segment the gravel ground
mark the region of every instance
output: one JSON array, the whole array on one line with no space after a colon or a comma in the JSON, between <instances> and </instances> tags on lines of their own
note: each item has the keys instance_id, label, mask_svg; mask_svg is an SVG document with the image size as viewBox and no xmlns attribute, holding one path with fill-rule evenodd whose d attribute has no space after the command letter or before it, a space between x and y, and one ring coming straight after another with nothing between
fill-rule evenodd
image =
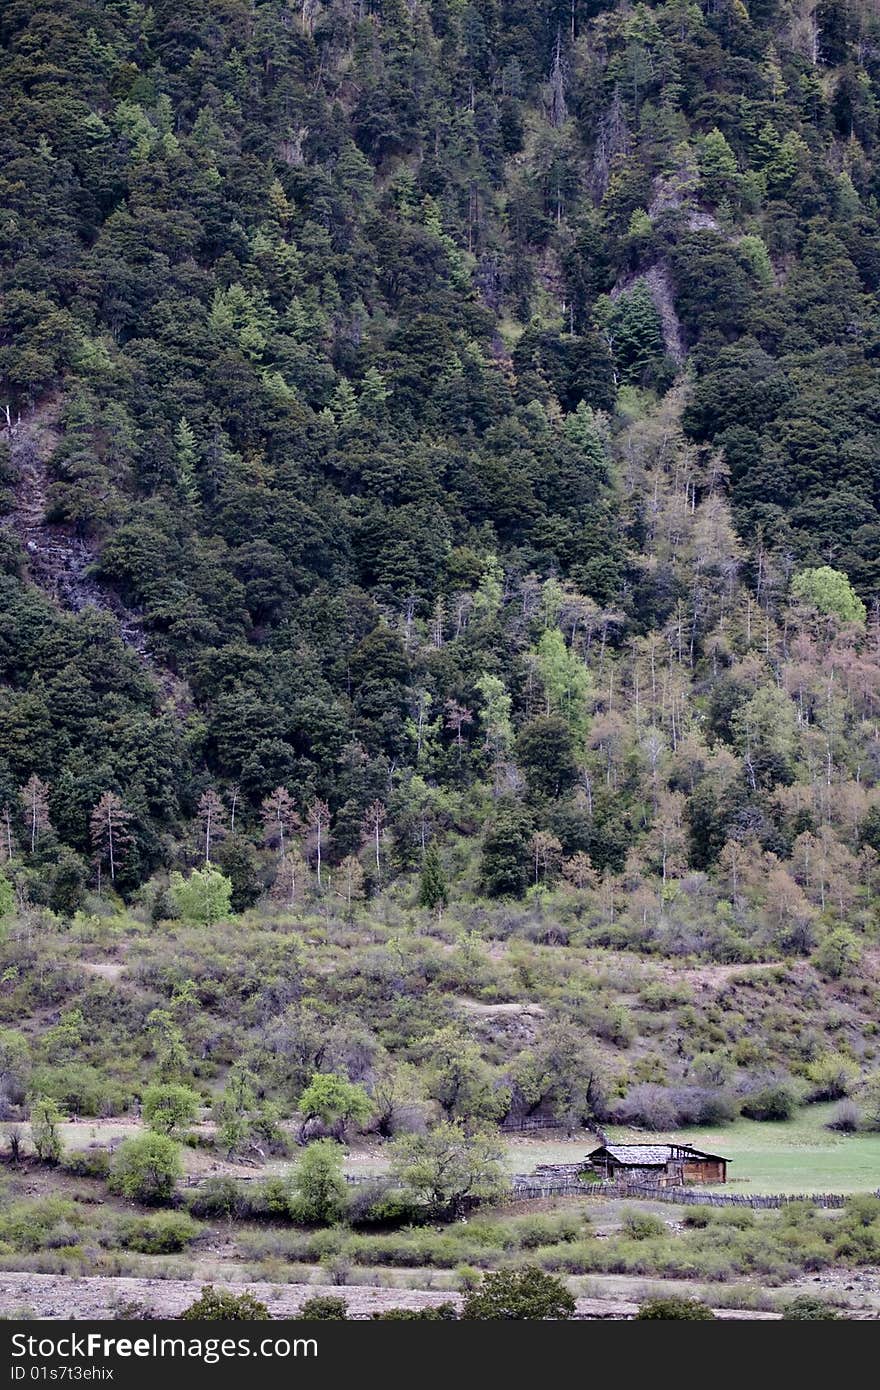
<instances>
[{"instance_id":1,"label":"gravel ground","mask_svg":"<svg viewBox=\"0 0 880 1390\"><path fill-rule=\"evenodd\" d=\"M189 1281L119 1277L73 1277L24 1273L0 1274L0 1310L6 1317L34 1317L40 1319L91 1320L119 1317L122 1310L132 1317L174 1318L195 1300L201 1287ZM266 1304L275 1318L293 1318L304 1301L319 1294L346 1298L350 1316L367 1319L372 1313L392 1307L416 1309L446 1301L461 1302L456 1293L356 1286L284 1285L256 1282L232 1285L224 1282L222 1286L238 1292L248 1291ZM636 1314L636 1303L583 1298L578 1300L578 1316L585 1319L626 1319ZM722 1319L777 1319L779 1314L725 1309L716 1311Z\"/></svg>"}]
</instances>

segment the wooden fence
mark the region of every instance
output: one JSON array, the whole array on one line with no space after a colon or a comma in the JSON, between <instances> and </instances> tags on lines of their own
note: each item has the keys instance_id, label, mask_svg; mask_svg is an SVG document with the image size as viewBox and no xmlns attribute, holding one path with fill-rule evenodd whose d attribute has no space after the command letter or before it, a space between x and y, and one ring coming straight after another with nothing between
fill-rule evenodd
<instances>
[{"instance_id":1,"label":"wooden fence","mask_svg":"<svg viewBox=\"0 0 880 1390\"><path fill-rule=\"evenodd\" d=\"M540 1132L549 1131L570 1134L574 1132L574 1126L567 1125L553 1118L531 1117L524 1117L519 1119L508 1118L502 1121L500 1128L503 1132Z\"/></svg>"},{"instance_id":2,"label":"wooden fence","mask_svg":"<svg viewBox=\"0 0 880 1390\"><path fill-rule=\"evenodd\" d=\"M838 1209L845 1205L848 1194L830 1193L786 1194L750 1194L711 1192L692 1187L661 1187L646 1183L620 1184L606 1181L582 1182L575 1178L536 1179L534 1175L515 1175L501 1200L508 1202L546 1199L559 1196L629 1200L649 1200L680 1205L703 1205L713 1207L749 1207L755 1209L779 1209L793 1203L805 1202L821 1208ZM353 1187L382 1180L382 1175L346 1175L346 1182ZM873 1195L880 1196L880 1188Z\"/></svg>"},{"instance_id":3,"label":"wooden fence","mask_svg":"<svg viewBox=\"0 0 880 1390\"><path fill-rule=\"evenodd\" d=\"M749 1207L753 1209L779 1209L794 1203L807 1203L820 1208L837 1209L844 1207L850 1194L828 1193L774 1194L763 1195L723 1192L708 1192L698 1187L661 1187L646 1183L621 1184L603 1180L582 1183L576 1176L541 1177L535 1174L513 1176L509 1187L499 1200L509 1203L532 1200L544 1200L559 1196L624 1200L648 1200L679 1205L703 1205L713 1207ZM387 1182L388 1174L347 1174L344 1181L350 1186ZM196 1190L204 1184L204 1177L188 1177L180 1186ZM262 1175L237 1177L236 1182L245 1187L265 1180ZM880 1187L871 1194L880 1198Z\"/></svg>"},{"instance_id":4,"label":"wooden fence","mask_svg":"<svg viewBox=\"0 0 880 1390\"><path fill-rule=\"evenodd\" d=\"M640 1199L683 1205L704 1205L712 1207L749 1207L755 1209L779 1209L793 1203L803 1202L824 1208L842 1208L848 1199L847 1194L831 1193L785 1194L748 1194L708 1192L690 1187L660 1187L649 1184L618 1184L607 1182L585 1183L573 1180L536 1181L528 1176L516 1176L505 1198L509 1202L544 1199L561 1195L629 1200ZM880 1196L880 1188L873 1195Z\"/></svg>"}]
</instances>

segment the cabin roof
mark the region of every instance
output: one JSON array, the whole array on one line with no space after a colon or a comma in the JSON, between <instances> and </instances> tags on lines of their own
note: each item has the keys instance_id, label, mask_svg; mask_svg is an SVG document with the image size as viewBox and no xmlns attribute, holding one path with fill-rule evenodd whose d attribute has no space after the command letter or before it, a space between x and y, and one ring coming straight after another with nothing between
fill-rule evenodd
<instances>
[{"instance_id":1,"label":"cabin roof","mask_svg":"<svg viewBox=\"0 0 880 1390\"><path fill-rule=\"evenodd\" d=\"M720 1155L707 1153L696 1149L692 1145L676 1144L627 1144L609 1143L591 1152L588 1156L589 1160L608 1158L624 1166L653 1167L663 1167L671 1160L694 1159L699 1160L703 1159L725 1162L730 1161Z\"/></svg>"}]
</instances>

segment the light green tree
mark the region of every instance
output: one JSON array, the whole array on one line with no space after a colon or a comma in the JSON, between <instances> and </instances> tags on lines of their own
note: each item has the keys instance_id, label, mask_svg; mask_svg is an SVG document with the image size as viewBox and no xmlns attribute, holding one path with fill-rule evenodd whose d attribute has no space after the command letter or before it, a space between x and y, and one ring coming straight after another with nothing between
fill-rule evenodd
<instances>
[{"instance_id":1,"label":"light green tree","mask_svg":"<svg viewBox=\"0 0 880 1390\"><path fill-rule=\"evenodd\" d=\"M181 415L175 435L175 445L180 489L187 501L194 502L198 495L195 473L195 467L198 454L196 436L186 417Z\"/></svg>"},{"instance_id":2,"label":"light green tree","mask_svg":"<svg viewBox=\"0 0 880 1390\"><path fill-rule=\"evenodd\" d=\"M474 595L473 616L478 619L493 619L500 610L503 594L503 584L504 574L502 566L495 555L491 554L487 558L478 587Z\"/></svg>"},{"instance_id":3,"label":"light green tree","mask_svg":"<svg viewBox=\"0 0 880 1390\"><path fill-rule=\"evenodd\" d=\"M391 394L383 375L377 368L371 366L365 371L361 386L358 404L360 413L373 418L381 414Z\"/></svg>"},{"instance_id":4,"label":"light green tree","mask_svg":"<svg viewBox=\"0 0 880 1390\"><path fill-rule=\"evenodd\" d=\"M826 565L803 571L792 580L791 587L792 597L826 615L836 614L843 622L864 624L867 616L865 605L855 592L846 574Z\"/></svg>"},{"instance_id":5,"label":"light green tree","mask_svg":"<svg viewBox=\"0 0 880 1390\"><path fill-rule=\"evenodd\" d=\"M563 429L566 436L577 448L586 463L592 464L603 471L607 470L607 456L599 419L591 408L582 399L574 411L565 418Z\"/></svg>"},{"instance_id":6,"label":"light green tree","mask_svg":"<svg viewBox=\"0 0 880 1390\"><path fill-rule=\"evenodd\" d=\"M334 417L339 425L345 426L354 423L358 416L358 405L354 389L351 384L346 378L342 378L333 394L331 401L331 407Z\"/></svg>"},{"instance_id":7,"label":"light green tree","mask_svg":"<svg viewBox=\"0 0 880 1390\"><path fill-rule=\"evenodd\" d=\"M848 927L835 927L825 935L813 955L813 962L821 973L833 979L839 979L845 976L852 976L857 972L862 960L862 946L858 939Z\"/></svg>"},{"instance_id":8,"label":"light green tree","mask_svg":"<svg viewBox=\"0 0 880 1390\"><path fill-rule=\"evenodd\" d=\"M44 1095L38 1095L31 1101L30 1109L31 1140L36 1153L41 1162L56 1163L62 1155L63 1147L59 1131L62 1115L54 1099Z\"/></svg>"},{"instance_id":9,"label":"light green tree","mask_svg":"<svg viewBox=\"0 0 880 1390\"><path fill-rule=\"evenodd\" d=\"M590 674L575 652L568 647L559 629L548 629L542 634L537 647L538 668L545 694L547 715L556 714L566 721L578 746L583 746L588 730L588 700L591 688Z\"/></svg>"},{"instance_id":10,"label":"light green tree","mask_svg":"<svg viewBox=\"0 0 880 1390\"><path fill-rule=\"evenodd\" d=\"M280 1115L276 1106L258 1099L258 1078L243 1062L238 1062L230 1069L224 1091L214 1104L213 1113L219 1142L230 1157L237 1152L253 1149L262 1155L267 1145L277 1145L282 1139L279 1123Z\"/></svg>"},{"instance_id":11,"label":"light green tree","mask_svg":"<svg viewBox=\"0 0 880 1390\"><path fill-rule=\"evenodd\" d=\"M4 920L14 913L16 906L16 900L14 888L5 875L0 870L0 921Z\"/></svg>"},{"instance_id":12,"label":"light green tree","mask_svg":"<svg viewBox=\"0 0 880 1390\"><path fill-rule=\"evenodd\" d=\"M479 718L484 731L484 747L497 757L506 753L512 745L514 734L511 716L512 701L503 681L497 676L484 672L475 683L475 688L483 702Z\"/></svg>"},{"instance_id":13,"label":"light green tree","mask_svg":"<svg viewBox=\"0 0 880 1390\"><path fill-rule=\"evenodd\" d=\"M147 1029L152 1038L157 1061L157 1076L160 1083L177 1083L191 1071L190 1058L182 1030L168 1009L153 1009L147 1018Z\"/></svg>"},{"instance_id":14,"label":"light green tree","mask_svg":"<svg viewBox=\"0 0 880 1390\"><path fill-rule=\"evenodd\" d=\"M342 1141L350 1124L363 1125L371 1118L374 1108L369 1096L362 1086L351 1082L346 1077L333 1073L315 1073L309 1084L300 1096L297 1105L302 1117L301 1139L305 1138L309 1124L316 1120L332 1130L335 1138Z\"/></svg>"},{"instance_id":15,"label":"light green tree","mask_svg":"<svg viewBox=\"0 0 880 1390\"><path fill-rule=\"evenodd\" d=\"M438 1102L448 1118L469 1122L499 1120L509 1105L511 1091L506 1087L495 1087L492 1073L475 1042L466 1036L454 1025L446 1025L425 1037L418 1046L424 1061L422 1076L427 1095Z\"/></svg>"},{"instance_id":16,"label":"light green tree","mask_svg":"<svg viewBox=\"0 0 880 1390\"><path fill-rule=\"evenodd\" d=\"M178 1083L155 1083L145 1089L142 1099L142 1116L148 1129L161 1134L172 1135L193 1122L198 1112L200 1098L197 1092L186 1086Z\"/></svg>"},{"instance_id":17,"label":"light green tree","mask_svg":"<svg viewBox=\"0 0 880 1390\"><path fill-rule=\"evenodd\" d=\"M347 1204L347 1187L343 1172L343 1155L340 1146L332 1139L323 1139L310 1144L298 1159L292 1175L292 1211L298 1221L332 1223L341 1219Z\"/></svg>"},{"instance_id":18,"label":"light green tree","mask_svg":"<svg viewBox=\"0 0 880 1390\"><path fill-rule=\"evenodd\" d=\"M425 1134L408 1134L395 1139L391 1146L391 1171L412 1195L427 1205L433 1216L458 1216L467 1198L489 1199L499 1196L506 1184L503 1166L503 1148L496 1134L486 1131L468 1133L460 1122L443 1121Z\"/></svg>"},{"instance_id":19,"label":"light green tree","mask_svg":"<svg viewBox=\"0 0 880 1390\"><path fill-rule=\"evenodd\" d=\"M124 1140L116 1153L109 1181L110 1188L129 1199L148 1203L168 1202L175 1185L183 1173L179 1146L168 1136L150 1132Z\"/></svg>"},{"instance_id":20,"label":"light green tree","mask_svg":"<svg viewBox=\"0 0 880 1390\"><path fill-rule=\"evenodd\" d=\"M170 896L178 917L185 922L208 926L227 917L231 914L232 882L219 870L209 865L204 868L193 870L186 880L179 872L172 873L170 879Z\"/></svg>"},{"instance_id":21,"label":"light green tree","mask_svg":"<svg viewBox=\"0 0 880 1390\"><path fill-rule=\"evenodd\" d=\"M702 185L709 197L716 202L730 194L735 185L738 175L738 167L736 157L723 133L715 126L700 142L698 159Z\"/></svg>"},{"instance_id":22,"label":"light green tree","mask_svg":"<svg viewBox=\"0 0 880 1390\"><path fill-rule=\"evenodd\" d=\"M736 710L731 719L731 726L737 747L744 757L747 774L754 790L757 784L757 768L760 757L769 755L787 762L793 757L796 745L797 725L794 705L786 693L774 686L761 686L753 696Z\"/></svg>"},{"instance_id":23,"label":"light green tree","mask_svg":"<svg viewBox=\"0 0 880 1390\"><path fill-rule=\"evenodd\" d=\"M766 244L760 236L754 235L745 235L738 240L737 249L739 253L745 260L758 281L763 285L768 286L773 283L774 276L772 263Z\"/></svg>"}]
</instances>

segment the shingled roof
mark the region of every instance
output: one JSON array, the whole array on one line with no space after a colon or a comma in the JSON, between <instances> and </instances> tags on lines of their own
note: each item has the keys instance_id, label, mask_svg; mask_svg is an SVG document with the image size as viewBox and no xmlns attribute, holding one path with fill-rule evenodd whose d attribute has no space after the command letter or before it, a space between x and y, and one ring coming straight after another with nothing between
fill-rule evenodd
<instances>
[{"instance_id":1,"label":"shingled roof","mask_svg":"<svg viewBox=\"0 0 880 1390\"><path fill-rule=\"evenodd\" d=\"M672 1160L686 1158L728 1161L721 1156L697 1150L690 1145L676 1144L627 1144L609 1143L591 1152L588 1156L590 1160L607 1156L626 1166L653 1167L662 1167Z\"/></svg>"}]
</instances>

